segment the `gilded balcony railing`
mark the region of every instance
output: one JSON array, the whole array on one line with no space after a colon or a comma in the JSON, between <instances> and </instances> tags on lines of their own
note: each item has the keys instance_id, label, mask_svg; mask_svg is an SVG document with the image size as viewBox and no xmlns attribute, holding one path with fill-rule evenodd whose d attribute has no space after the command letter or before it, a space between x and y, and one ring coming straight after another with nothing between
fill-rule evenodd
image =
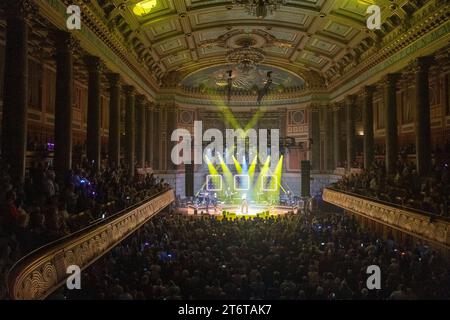
<instances>
[{"instance_id":1,"label":"gilded balcony railing","mask_svg":"<svg viewBox=\"0 0 450 320\"><path fill-rule=\"evenodd\" d=\"M323 192L323 200L344 209L388 226L405 233L424 240L442 249L450 251L450 223L447 219L432 215L418 212L414 210L378 201L358 195L329 188L325 188Z\"/></svg>"},{"instance_id":2,"label":"gilded balcony railing","mask_svg":"<svg viewBox=\"0 0 450 320\"><path fill-rule=\"evenodd\" d=\"M42 247L25 256L12 267L8 275L8 288L11 299L20 300L44 299L58 288L65 283L68 276L67 268L72 265L77 265L82 271L110 250L122 240L137 230L153 216L172 203L175 199L173 189L168 189L134 206L98 222L90 226Z\"/></svg>"}]
</instances>

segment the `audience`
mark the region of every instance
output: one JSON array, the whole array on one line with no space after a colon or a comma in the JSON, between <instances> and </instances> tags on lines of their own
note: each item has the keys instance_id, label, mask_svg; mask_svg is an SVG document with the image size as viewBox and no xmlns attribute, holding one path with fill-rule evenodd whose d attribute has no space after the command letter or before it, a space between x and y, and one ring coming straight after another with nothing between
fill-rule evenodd
<instances>
[{"instance_id":1,"label":"audience","mask_svg":"<svg viewBox=\"0 0 450 320\"><path fill-rule=\"evenodd\" d=\"M164 180L157 181L153 174L140 179L136 178L130 179L125 168L115 169L105 166L98 172L94 170L86 163L74 168L68 175L57 180L53 169L40 163L34 163L28 171L23 184L13 182L9 174L8 165L0 169L0 299L4 298L5 290L3 282L9 267L23 255L38 247L83 228L93 221L120 211L153 195L168 187Z\"/></svg>"},{"instance_id":2,"label":"audience","mask_svg":"<svg viewBox=\"0 0 450 320\"><path fill-rule=\"evenodd\" d=\"M370 197L379 200L396 204L405 207L421 210L428 214L432 214L446 217L450 217L450 171L447 164L434 167L430 176L423 178L418 175L414 166L402 161L398 161L396 173L392 175L386 175L385 166L382 162L376 163L369 169L364 171L360 174L352 174L343 178L334 185L338 189Z\"/></svg>"},{"instance_id":3,"label":"audience","mask_svg":"<svg viewBox=\"0 0 450 320\"><path fill-rule=\"evenodd\" d=\"M66 291L62 289L51 298L84 299L247 299L253 300L264 299L442 299L450 297L450 276L446 262L440 255L422 245L400 247L391 240L383 241L359 229L356 221L347 215L333 214L316 214L312 221L307 221L303 215L292 215L264 220L217 220L210 216L202 217L163 213L154 218L142 228L82 274L83 290ZM369 265L378 265L381 269L381 290L368 290L365 283L369 276L366 272Z\"/></svg>"}]
</instances>

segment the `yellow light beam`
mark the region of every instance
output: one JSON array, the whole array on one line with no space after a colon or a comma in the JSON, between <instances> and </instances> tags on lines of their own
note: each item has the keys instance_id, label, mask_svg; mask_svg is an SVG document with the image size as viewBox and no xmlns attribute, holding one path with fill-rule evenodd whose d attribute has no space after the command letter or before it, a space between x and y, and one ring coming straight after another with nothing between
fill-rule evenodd
<instances>
[{"instance_id":1,"label":"yellow light beam","mask_svg":"<svg viewBox=\"0 0 450 320\"><path fill-rule=\"evenodd\" d=\"M238 174L242 174L242 168L240 164L237 159L236 159L234 155L232 157L235 165L236 171L237 169Z\"/></svg>"}]
</instances>

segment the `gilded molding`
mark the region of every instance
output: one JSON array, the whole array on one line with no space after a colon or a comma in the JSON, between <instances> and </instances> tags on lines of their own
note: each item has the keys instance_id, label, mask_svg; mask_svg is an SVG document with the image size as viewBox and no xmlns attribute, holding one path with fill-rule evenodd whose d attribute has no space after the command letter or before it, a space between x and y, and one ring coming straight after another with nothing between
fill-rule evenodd
<instances>
[{"instance_id":1,"label":"gilded molding","mask_svg":"<svg viewBox=\"0 0 450 320\"><path fill-rule=\"evenodd\" d=\"M8 277L9 292L11 299L21 300L44 299L63 284L68 276L66 272L68 266L77 264L82 270L86 268L143 225L152 217L170 204L175 200L174 191L171 189L119 216L94 225L62 239L40 248L21 259L11 268Z\"/></svg>"},{"instance_id":2,"label":"gilded molding","mask_svg":"<svg viewBox=\"0 0 450 320\"><path fill-rule=\"evenodd\" d=\"M361 197L354 196L341 192L325 188L323 194L323 200L339 207L404 232L431 242L450 250L450 223L441 219L431 222L429 217L421 214L368 200Z\"/></svg>"}]
</instances>

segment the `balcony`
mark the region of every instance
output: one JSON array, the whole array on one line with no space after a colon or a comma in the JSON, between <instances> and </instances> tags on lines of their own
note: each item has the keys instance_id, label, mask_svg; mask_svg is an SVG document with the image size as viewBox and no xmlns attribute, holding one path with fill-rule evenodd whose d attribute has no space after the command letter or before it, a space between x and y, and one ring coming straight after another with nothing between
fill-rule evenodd
<instances>
[{"instance_id":1,"label":"balcony","mask_svg":"<svg viewBox=\"0 0 450 320\"><path fill-rule=\"evenodd\" d=\"M437 216L417 210L407 208L358 195L330 188L325 188L323 194L323 200L336 206L394 229L425 241L437 248L445 251L450 254L450 220L444 217Z\"/></svg>"},{"instance_id":2,"label":"balcony","mask_svg":"<svg viewBox=\"0 0 450 320\"><path fill-rule=\"evenodd\" d=\"M154 216L169 205L175 200L174 190L168 189L136 205L67 236L42 247L30 253L17 262L11 269L8 275L8 288L11 299L21 300L44 299L63 284L68 276L67 268L72 265L76 265L82 270L86 268L109 251L121 241L133 233Z\"/></svg>"}]
</instances>

